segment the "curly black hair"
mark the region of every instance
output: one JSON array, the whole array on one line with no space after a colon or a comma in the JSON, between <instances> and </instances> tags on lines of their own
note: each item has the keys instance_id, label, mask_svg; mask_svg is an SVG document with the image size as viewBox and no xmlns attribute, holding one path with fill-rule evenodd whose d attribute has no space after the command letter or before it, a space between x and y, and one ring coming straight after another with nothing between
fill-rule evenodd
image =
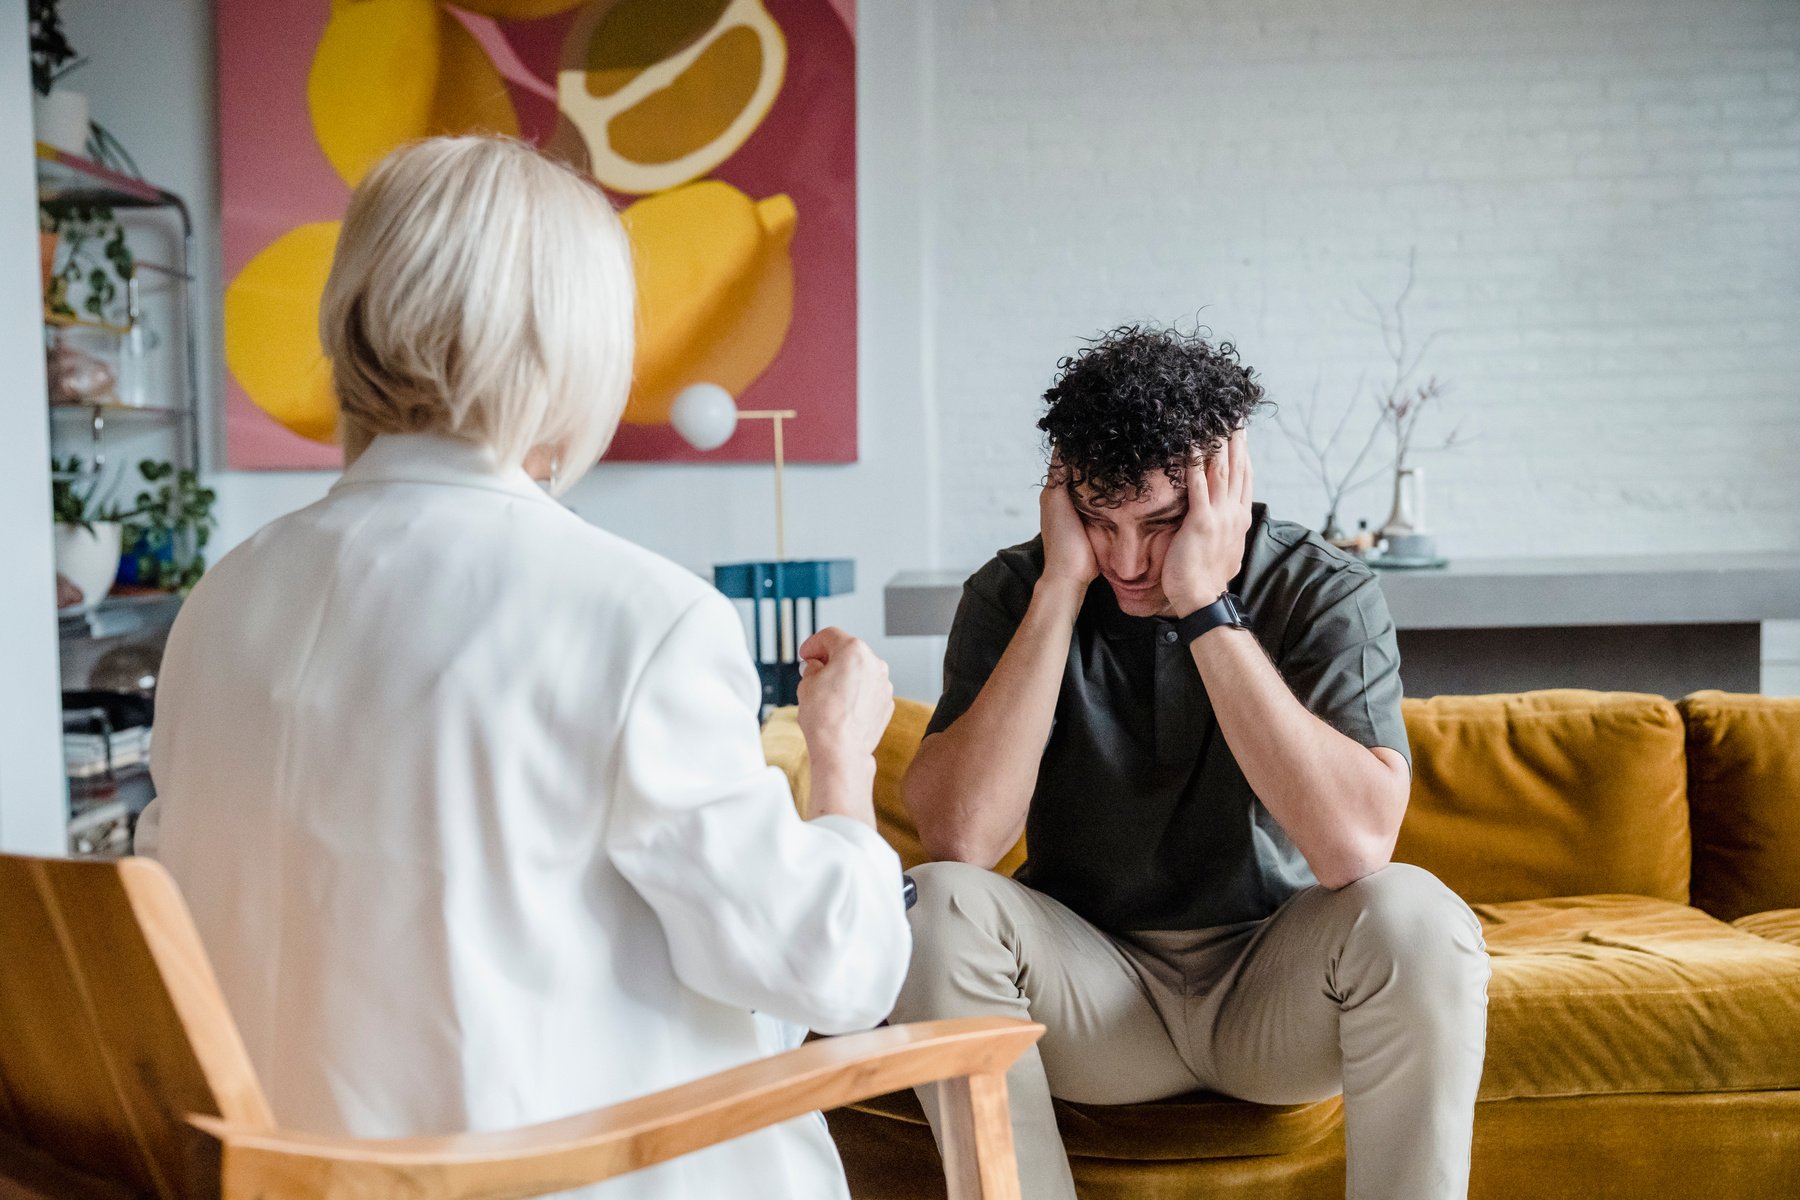
<instances>
[{"instance_id":1,"label":"curly black hair","mask_svg":"<svg viewBox=\"0 0 1800 1200\"><path fill-rule=\"evenodd\" d=\"M1066 470L1070 486L1085 486L1090 503L1109 507L1142 495L1149 472L1160 469L1176 487L1185 487L1187 465L1196 449L1208 456L1264 406L1264 390L1230 342L1208 343L1202 329L1188 335L1172 328L1131 324L1112 329L1058 363L1058 375L1043 396L1048 409L1037 425Z\"/></svg>"}]
</instances>

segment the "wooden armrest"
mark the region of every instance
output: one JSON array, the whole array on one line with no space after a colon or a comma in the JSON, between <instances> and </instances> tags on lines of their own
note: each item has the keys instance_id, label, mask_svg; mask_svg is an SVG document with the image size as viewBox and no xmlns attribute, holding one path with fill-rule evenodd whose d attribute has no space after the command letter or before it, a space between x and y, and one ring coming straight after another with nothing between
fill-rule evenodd
<instances>
[{"instance_id":1,"label":"wooden armrest","mask_svg":"<svg viewBox=\"0 0 1800 1200\"><path fill-rule=\"evenodd\" d=\"M241 1128L212 1117L190 1115L189 1122L221 1142L223 1198L313 1197L346 1200L402 1195L419 1200L522 1198L586 1185L645 1167L800 1116L934 1081L985 1076L999 1091L1004 1114L1003 1072L1044 1033L1041 1025L1004 1018L976 1018L902 1025L817 1041L692 1082L583 1114L513 1130L385 1140L368 1140Z\"/></svg>"}]
</instances>

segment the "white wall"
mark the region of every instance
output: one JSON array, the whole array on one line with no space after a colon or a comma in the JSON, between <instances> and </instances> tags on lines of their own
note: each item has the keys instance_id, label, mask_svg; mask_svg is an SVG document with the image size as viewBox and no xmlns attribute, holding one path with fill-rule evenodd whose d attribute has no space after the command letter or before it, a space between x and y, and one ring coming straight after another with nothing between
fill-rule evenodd
<instances>
[{"instance_id":1,"label":"white wall","mask_svg":"<svg viewBox=\"0 0 1800 1200\"><path fill-rule=\"evenodd\" d=\"M52 559L48 427L40 400L46 389L36 225L36 197L25 3L9 0L0 4L0 377L9 381L7 402L0 404L0 509L4 522L5 571L0 578L0 851L60 855L66 847L67 806L61 756L54 576Z\"/></svg>"},{"instance_id":2,"label":"white wall","mask_svg":"<svg viewBox=\"0 0 1800 1200\"><path fill-rule=\"evenodd\" d=\"M863 0L860 7L862 462L796 470L790 489L790 541L797 554L856 556L862 587L826 615L864 634L880 631L880 584L902 566L971 564L1032 532L1036 404L1058 357L1098 329L1128 317L1200 318L1240 344L1279 402L1340 396L1380 360L1375 335L1348 315L1362 288L1391 296L1417 247L1416 327L1446 330L1427 364L1455 388L1445 405L1479 440L1428 465L1431 519L1448 551L1459 556L1800 547L1800 499L1785 457L1800 427L1800 7L1789 0L1516 0L1358 0L1315 6L1284 0L1140 0L1101 6L1069 0ZM70 1L71 32L93 61L82 84L153 177L196 198L209 268L217 269L210 6L207 0ZM578 512L695 567L767 552L768 474L752 467L603 466L570 497ZM221 474L225 544L324 490L328 476ZM1315 522L1321 498L1272 429L1257 442L1260 488L1279 513ZM877 638L903 693L935 695L937 641ZM1771 677L1800 688L1800 637L1776 630ZM1344 514L1381 520L1386 499L1371 487Z\"/></svg>"}]
</instances>

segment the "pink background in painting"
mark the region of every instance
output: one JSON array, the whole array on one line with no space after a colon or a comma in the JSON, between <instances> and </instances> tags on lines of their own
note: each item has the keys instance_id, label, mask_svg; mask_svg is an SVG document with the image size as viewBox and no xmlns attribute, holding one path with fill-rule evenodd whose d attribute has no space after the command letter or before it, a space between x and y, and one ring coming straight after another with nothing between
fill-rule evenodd
<instances>
[{"instance_id":1,"label":"pink background in painting","mask_svg":"<svg viewBox=\"0 0 1800 1200\"><path fill-rule=\"evenodd\" d=\"M216 11L219 60L223 275L227 285L257 253L296 225L341 217L350 193L323 156L314 137L306 104L306 76L329 11L329 0L289 0L274 4L248 0L219 0ZM228 462L238 468L334 467L341 464L341 451L291 434L256 407L233 379L228 379L225 405Z\"/></svg>"},{"instance_id":2,"label":"pink background in painting","mask_svg":"<svg viewBox=\"0 0 1800 1200\"><path fill-rule=\"evenodd\" d=\"M795 313L784 349L766 373L739 399L740 408L794 408L801 416L786 429L786 451L791 461L847 462L856 460L855 169L853 0L764 0L788 38L789 58L784 86L768 117L737 154L710 174L758 198L784 192L792 197L800 214L791 251L796 273ZM329 0L218 0L218 21L224 276L227 283L261 250L295 225L340 218L349 194L317 146L306 107L306 77L330 8ZM288 469L337 466L340 452L289 433L255 407L234 380L226 381L228 460L236 468ZM768 422L745 422L727 446L702 456L667 427L622 426L607 460L766 461L773 451ZM541 21L504 23L503 30L526 64L550 81L570 15ZM555 116L548 102L516 86L510 89L526 136L541 141Z\"/></svg>"}]
</instances>

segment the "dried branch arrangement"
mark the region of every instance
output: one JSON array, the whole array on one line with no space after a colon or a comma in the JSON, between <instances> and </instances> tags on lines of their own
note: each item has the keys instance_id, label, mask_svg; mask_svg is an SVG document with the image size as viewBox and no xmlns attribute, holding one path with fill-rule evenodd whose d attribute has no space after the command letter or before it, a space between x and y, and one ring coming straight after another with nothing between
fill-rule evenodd
<instances>
[{"instance_id":1,"label":"dried branch arrangement","mask_svg":"<svg viewBox=\"0 0 1800 1200\"><path fill-rule=\"evenodd\" d=\"M1361 292L1367 311L1352 314L1379 331L1388 364L1379 383L1372 385L1362 374L1332 423L1329 435L1321 437L1322 424L1318 386L1307 403L1298 407L1298 422L1291 422L1277 409L1277 425L1326 494L1326 516L1319 530L1329 541L1345 536L1338 524L1339 509L1347 495L1385 476L1396 475L1410 465L1412 455L1444 451L1467 443L1458 426L1442 441L1426 446L1415 445L1421 417L1449 390L1434 374L1416 383L1422 360L1443 331L1433 331L1415 346L1405 311L1416 281L1416 252L1409 254L1405 282L1395 301L1384 305L1365 289ZM1355 416L1373 403L1376 418L1346 466L1337 457L1349 444L1343 440ZM1379 466L1367 467L1385 432L1392 441Z\"/></svg>"}]
</instances>

